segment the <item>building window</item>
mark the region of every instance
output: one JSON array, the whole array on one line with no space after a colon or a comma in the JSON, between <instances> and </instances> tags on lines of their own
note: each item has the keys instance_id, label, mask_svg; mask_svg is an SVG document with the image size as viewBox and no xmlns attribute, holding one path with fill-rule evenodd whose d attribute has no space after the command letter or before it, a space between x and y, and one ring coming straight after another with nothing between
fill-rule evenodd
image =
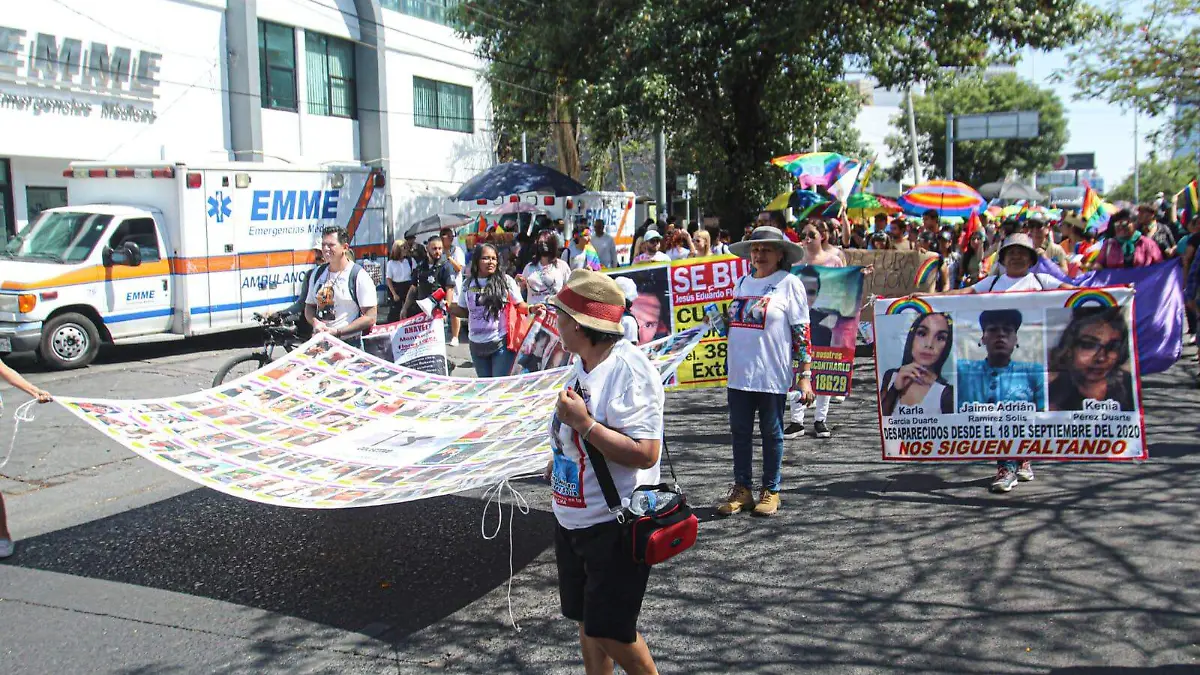
<instances>
[{"instance_id":1,"label":"building window","mask_svg":"<svg viewBox=\"0 0 1200 675\"><path fill-rule=\"evenodd\" d=\"M295 30L289 26L258 20L258 38L260 65L260 86L263 105L268 108L297 112Z\"/></svg>"},{"instance_id":2,"label":"building window","mask_svg":"<svg viewBox=\"0 0 1200 675\"><path fill-rule=\"evenodd\" d=\"M306 30L305 35L306 59L306 87L308 95L308 113L316 115L357 118L355 87L355 63L354 44L349 41Z\"/></svg>"},{"instance_id":3,"label":"building window","mask_svg":"<svg viewBox=\"0 0 1200 675\"><path fill-rule=\"evenodd\" d=\"M11 173L8 159L0 159L0 227L0 234L4 235L6 239L14 236L17 232L13 203L13 197L11 183Z\"/></svg>"},{"instance_id":4,"label":"building window","mask_svg":"<svg viewBox=\"0 0 1200 675\"><path fill-rule=\"evenodd\" d=\"M26 196L28 220L31 224L44 210L60 207L67 205L67 189L55 187L40 187L26 186Z\"/></svg>"},{"instance_id":5,"label":"building window","mask_svg":"<svg viewBox=\"0 0 1200 675\"><path fill-rule=\"evenodd\" d=\"M444 25L453 25L453 9L459 5L460 0L382 0L381 5L385 8L404 14Z\"/></svg>"},{"instance_id":6,"label":"building window","mask_svg":"<svg viewBox=\"0 0 1200 675\"><path fill-rule=\"evenodd\" d=\"M441 82L414 76L414 124L419 127L473 133L473 90L469 87Z\"/></svg>"}]
</instances>

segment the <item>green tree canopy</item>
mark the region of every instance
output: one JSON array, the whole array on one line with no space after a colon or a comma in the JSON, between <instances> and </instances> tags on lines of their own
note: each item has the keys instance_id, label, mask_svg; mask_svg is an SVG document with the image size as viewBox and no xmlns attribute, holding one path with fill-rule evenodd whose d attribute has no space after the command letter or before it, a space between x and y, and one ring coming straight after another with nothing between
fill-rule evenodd
<instances>
[{"instance_id":1,"label":"green tree canopy","mask_svg":"<svg viewBox=\"0 0 1200 675\"><path fill-rule=\"evenodd\" d=\"M1196 177L1196 166L1190 157L1181 157L1173 159L1163 159L1153 158L1139 164L1139 196L1144 201L1152 197L1158 192L1163 192L1167 199L1184 188L1186 184ZM1134 177L1132 171L1123 181L1105 195L1108 201L1134 201Z\"/></svg>"},{"instance_id":2,"label":"green tree canopy","mask_svg":"<svg viewBox=\"0 0 1200 675\"><path fill-rule=\"evenodd\" d=\"M1180 101L1193 104L1179 110L1166 130L1183 136L1200 130L1200 111L1194 106L1200 103L1200 12L1200 0L1151 0L1143 14L1106 20L1101 30L1093 32L1081 48L1068 56L1068 65L1053 76L1060 81L1072 81L1079 90L1079 97L1100 99L1156 117L1167 115Z\"/></svg>"},{"instance_id":3,"label":"green tree canopy","mask_svg":"<svg viewBox=\"0 0 1200 675\"><path fill-rule=\"evenodd\" d=\"M711 208L733 222L741 222L768 199L781 181L779 169L768 165L770 157L811 146L812 139L846 127L846 104L855 94L840 82L849 66L869 71L883 87L941 79L946 67L973 68L1028 46L1041 49L1061 46L1079 37L1096 22L1094 11L1083 0L918 0L882 3L871 0L814 0L798 5L791 0L746 0L736 3L714 0L559 0L551 4L524 0L472 0L460 5L461 32L477 40L479 54L491 62L492 86L520 85L513 96L496 97L496 118L545 118L563 146L578 135L578 124L586 124L592 140L603 146L628 133L650 133L660 128L668 132L674 158L687 165L689 154L703 157L712 168L705 183L713 192ZM526 109L504 108L514 98Z\"/></svg>"},{"instance_id":4,"label":"green tree canopy","mask_svg":"<svg viewBox=\"0 0 1200 675\"><path fill-rule=\"evenodd\" d=\"M1033 140L1017 139L955 142L954 151L954 178L977 187L984 183L1002 179L1012 169L1024 175L1049 169L1069 138L1062 103L1052 90L1042 89L1010 72L992 77L972 76L957 78L931 87L925 96L913 96L913 106L916 120L918 153L926 176L944 176L946 160L946 116L988 112L1035 111L1039 113L1039 137ZM896 180L911 175L912 167L907 114L901 114L892 119L892 125L896 132L887 137L886 142L895 161L890 173Z\"/></svg>"}]
</instances>

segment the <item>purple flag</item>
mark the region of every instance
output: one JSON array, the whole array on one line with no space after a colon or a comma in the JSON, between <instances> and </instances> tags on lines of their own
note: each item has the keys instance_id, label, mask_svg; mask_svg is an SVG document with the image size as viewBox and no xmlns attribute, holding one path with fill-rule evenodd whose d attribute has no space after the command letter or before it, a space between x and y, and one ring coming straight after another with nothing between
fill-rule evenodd
<instances>
[{"instance_id":1,"label":"purple flag","mask_svg":"<svg viewBox=\"0 0 1200 675\"><path fill-rule=\"evenodd\" d=\"M1184 302L1181 263L1176 258L1151 266L1123 269L1107 269L1086 272L1074 278L1066 276L1058 266L1041 257L1033 271L1048 274L1070 284L1082 287L1099 287L1132 284L1136 291L1135 313L1138 354L1141 373L1148 374L1165 371L1181 357L1184 326Z\"/></svg>"}]
</instances>

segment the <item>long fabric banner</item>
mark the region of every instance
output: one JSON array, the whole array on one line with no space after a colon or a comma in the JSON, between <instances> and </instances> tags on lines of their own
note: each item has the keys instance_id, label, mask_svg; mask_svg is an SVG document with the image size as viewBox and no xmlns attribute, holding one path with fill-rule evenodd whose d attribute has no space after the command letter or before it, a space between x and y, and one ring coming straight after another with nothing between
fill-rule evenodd
<instances>
[{"instance_id":1,"label":"long fabric banner","mask_svg":"<svg viewBox=\"0 0 1200 675\"><path fill-rule=\"evenodd\" d=\"M631 304L630 313L638 324L638 343L643 344L671 333L687 330L704 322L709 306L724 315L733 297L737 280L751 271L747 261L734 256L712 256L605 271L611 276L631 278L639 293ZM865 278L860 267L832 268L797 265L791 270L805 282L811 310L814 386L816 393L830 395L849 394L855 340ZM713 329L680 367L671 387L682 389L725 386L727 341Z\"/></svg>"},{"instance_id":2,"label":"long fabric banner","mask_svg":"<svg viewBox=\"0 0 1200 675\"><path fill-rule=\"evenodd\" d=\"M1002 293L881 300L875 304L876 362L883 459L941 461L990 459L1127 460L1146 459L1135 332L1134 293L1126 287L1097 289Z\"/></svg>"},{"instance_id":3,"label":"long fabric banner","mask_svg":"<svg viewBox=\"0 0 1200 675\"><path fill-rule=\"evenodd\" d=\"M244 499L291 507L326 509L394 503L450 494L540 472L549 458L549 426L555 402L571 371L564 367L524 376L487 379L441 377L412 370L350 347L329 335L318 335L293 352L255 372L220 387L180 397L144 400L56 399L70 411L137 454L192 481ZM644 348L666 380L691 351L709 328L705 325L653 342Z\"/></svg>"}]
</instances>

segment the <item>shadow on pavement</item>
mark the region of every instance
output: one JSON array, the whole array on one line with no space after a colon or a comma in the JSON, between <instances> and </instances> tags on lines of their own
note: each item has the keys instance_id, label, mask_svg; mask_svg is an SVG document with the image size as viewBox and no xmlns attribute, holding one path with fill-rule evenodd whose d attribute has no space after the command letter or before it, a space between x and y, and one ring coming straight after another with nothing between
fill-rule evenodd
<instances>
[{"instance_id":1,"label":"shadow on pavement","mask_svg":"<svg viewBox=\"0 0 1200 675\"><path fill-rule=\"evenodd\" d=\"M177 497L96 521L25 540L9 564L199 596L279 613L346 630L401 636L428 626L507 582L509 571L509 544L506 530L494 540L484 541L479 533L483 502L465 497L442 497L419 502L367 508L317 511L271 506L230 497L212 490L198 489ZM513 564L520 570L553 543L553 515L534 510L513 529ZM488 523L494 528L496 508L493 504Z\"/></svg>"},{"instance_id":2,"label":"shadow on pavement","mask_svg":"<svg viewBox=\"0 0 1200 675\"><path fill-rule=\"evenodd\" d=\"M125 345L102 345L93 364L98 365L141 361L216 350L251 349L262 346L263 340L263 331L256 328L211 334L182 340ZM38 360L33 352L20 352L4 355L3 361L23 374L55 372Z\"/></svg>"}]
</instances>

